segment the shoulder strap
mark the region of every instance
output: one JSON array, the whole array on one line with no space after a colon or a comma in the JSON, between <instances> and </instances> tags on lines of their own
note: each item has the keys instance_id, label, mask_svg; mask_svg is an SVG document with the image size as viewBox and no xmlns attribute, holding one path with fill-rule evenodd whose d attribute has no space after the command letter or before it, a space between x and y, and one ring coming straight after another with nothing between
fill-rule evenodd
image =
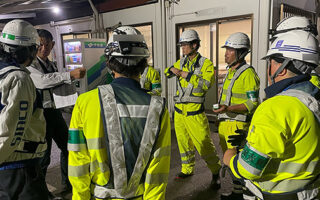
<instances>
[{"instance_id":1,"label":"shoulder strap","mask_svg":"<svg viewBox=\"0 0 320 200\"><path fill-rule=\"evenodd\" d=\"M284 91L277 95L290 96L295 97L299 99L309 110L313 112L313 113L317 119L320 124L320 102L315 99L314 97L307 93L301 90L291 89Z\"/></svg>"},{"instance_id":2,"label":"shoulder strap","mask_svg":"<svg viewBox=\"0 0 320 200\"><path fill-rule=\"evenodd\" d=\"M232 94L232 89L235 82L240 76L243 72L250 68L253 68L250 65L246 64L242 66L235 72L235 73L231 80L230 84L229 84L226 96L225 105L230 105L231 98Z\"/></svg>"}]
</instances>

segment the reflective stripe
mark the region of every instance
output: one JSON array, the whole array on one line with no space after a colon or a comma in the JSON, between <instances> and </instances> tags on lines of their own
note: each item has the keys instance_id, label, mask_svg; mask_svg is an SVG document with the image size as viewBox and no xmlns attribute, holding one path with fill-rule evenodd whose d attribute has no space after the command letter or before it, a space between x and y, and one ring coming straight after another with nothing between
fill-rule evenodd
<instances>
[{"instance_id":1,"label":"reflective stripe","mask_svg":"<svg viewBox=\"0 0 320 200\"><path fill-rule=\"evenodd\" d=\"M248 107L248 110L251 111L255 108L255 106L252 101L253 100L248 99L245 103Z\"/></svg>"},{"instance_id":2,"label":"reflective stripe","mask_svg":"<svg viewBox=\"0 0 320 200\"><path fill-rule=\"evenodd\" d=\"M146 176L146 180L144 181L148 184L166 184L168 181L168 173L163 173L151 174L147 173Z\"/></svg>"},{"instance_id":3,"label":"reflective stripe","mask_svg":"<svg viewBox=\"0 0 320 200\"><path fill-rule=\"evenodd\" d=\"M145 71L141 74L140 81L141 88L146 89L145 86L145 84L147 80L147 75L149 68L150 67L147 67L143 70Z\"/></svg>"},{"instance_id":4,"label":"reflective stripe","mask_svg":"<svg viewBox=\"0 0 320 200\"><path fill-rule=\"evenodd\" d=\"M125 161L123 142L121 134L121 129L120 120L118 114L118 110L114 92L111 85L103 85L98 87L101 95L101 101L102 105L101 106L104 113L104 118L107 130L106 137L108 137L109 142L109 146L108 146L110 154L111 166L114 174L117 174L114 178L114 188L124 188L127 183L127 179ZM119 197L121 196L119 193Z\"/></svg>"},{"instance_id":5,"label":"reflective stripe","mask_svg":"<svg viewBox=\"0 0 320 200\"><path fill-rule=\"evenodd\" d=\"M286 179L278 182L273 182L269 181L263 182L259 182L259 186L260 186L262 190L278 192L284 192L300 190L309 184L312 180L304 180L290 179Z\"/></svg>"},{"instance_id":6,"label":"reflective stripe","mask_svg":"<svg viewBox=\"0 0 320 200\"><path fill-rule=\"evenodd\" d=\"M320 102L315 99L314 97L307 93L303 91L295 89L291 89L284 91L277 95L284 96L290 96L298 98L305 106L311 110L317 119L320 124Z\"/></svg>"},{"instance_id":7,"label":"reflective stripe","mask_svg":"<svg viewBox=\"0 0 320 200\"><path fill-rule=\"evenodd\" d=\"M271 159L272 158L267 155L262 153L252 147L247 143L244 148L243 151L240 152L239 160L238 160L242 167L244 167L246 170L247 171L254 175L259 176L260 176L263 170L264 170L268 163Z\"/></svg>"},{"instance_id":8,"label":"reflective stripe","mask_svg":"<svg viewBox=\"0 0 320 200\"><path fill-rule=\"evenodd\" d=\"M84 164L86 165L76 166L68 165L68 176L75 177L80 177L86 175L90 174L89 173L90 164Z\"/></svg>"},{"instance_id":9,"label":"reflective stripe","mask_svg":"<svg viewBox=\"0 0 320 200\"><path fill-rule=\"evenodd\" d=\"M232 93L232 97L242 99L246 99L244 100L248 99L246 94L240 93ZM227 94L227 91L225 90L223 90L223 94Z\"/></svg>"},{"instance_id":10,"label":"reflective stripe","mask_svg":"<svg viewBox=\"0 0 320 200\"><path fill-rule=\"evenodd\" d=\"M146 118L148 113L149 106L147 105L129 105L117 104L118 109L119 113L119 117L123 117L140 118Z\"/></svg>"},{"instance_id":11,"label":"reflective stripe","mask_svg":"<svg viewBox=\"0 0 320 200\"><path fill-rule=\"evenodd\" d=\"M198 87L195 92L193 86L190 82L185 89L181 85L180 81L177 78L178 84L177 83L178 86L179 96L175 96L174 99L176 103L203 103L205 99L206 98L202 97L193 96L192 93L203 93L203 90L199 88L202 84L203 85L204 80L202 78L199 80L199 84ZM194 72L192 73L195 75L199 75L201 74L201 70L206 59L207 58L203 57L199 54L198 56L199 56L195 62L195 65L198 61L199 65L199 66L195 68ZM185 57L183 57L180 61L180 67L182 71L184 66L187 58Z\"/></svg>"},{"instance_id":12,"label":"reflective stripe","mask_svg":"<svg viewBox=\"0 0 320 200\"><path fill-rule=\"evenodd\" d=\"M233 76L228 86L228 88L226 92L222 91L220 95L219 100L218 102L221 103L222 95L222 94L226 94L226 97L224 102L223 103L228 106L230 105L231 101L231 97L233 96L232 89L235 82L242 73L246 70L252 67L247 64L244 64L238 69L237 70ZM242 116L237 116L239 115L235 113L221 113L223 114L218 114L218 119L233 119L233 120L246 122L247 120L247 116L242 114L238 114L241 115ZM223 82L223 86L227 77L228 77L229 71L228 71ZM242 99L247 99L246 97ZM245 96L247 95L245 94L244 94ZM238 95L237 93L236 95Z\"/></svg>"},{"instance_id":13,"label":"reflective stripe","mask_svg":"<svg viewBox=\"0 0 320 200\"><path fill-rule=\"evenodd\" d=\"M87 145L85 144L72 144L68 143L67 147L68 151L78 151L87 150Z\"/></svg>"},{"instance_id":14,"label":"reflective stripe","mask_svg":"<svg viewBox=\"0 0 320 200\"><path fill-rule=\"evenodd\" d=\"M90 168L89 168L91 173L94 172L99 169L102 173L104 173L108 171L110 171L110 169L108 165L106 164L108 163L99 163L98 160L96 160L90 163Z\"/></svg>"},{"instance_id":15,"label":"reflective stripe","mask_svg":"<svg viewBox=\"0 0 320 200\"><path fill-rule=\"evenodd\" d=\"M98 86L100 93L103 113L107 131L106 130L106 135L109 141L108 148L110 152L111 164L113 179L114 189L100 186L95 186L94 191L94 195L98 198L107 198L111 197L124 198L130 198L134 197L137 190L143 174L150 159L152 150L156 140L160 127L159 128L161 114L164 108L164 99L157 96L152 96L146 117L147 117L137 159L131 176L128 181L125 159L123 143L121 131L121 126L117 110L119 108L116 102L113 89L111 85Z\"/></svg>"},{"instance_id":16,"label":"reflective stripe","mask_svg":"<svg viewBox=\"0 0 320 200\"><path fill-rule=\"evenodd\" d=\"M218 116L219 120L228 119L236 121L247 122L248 120L248 116L246 115L235 113L230 112L226 112L226 113L219 114Z\"/></svg>"},{"instance_id":17,"label":"reflective stripe","mask_svg":"<svg viewBox=\"0 0 320 200\"><path fill-rule=\"evenodd\" d=\"M280 163L279 167L278 168L277 173L286 173L297 174L301 172L309 172L311 173L316 171L320 171L320 162L319 160L317 161L313 161L305 163L291 163L293 162Z\"/></svg>"},{"instance_id":18,"label":"reflective stripe","mask_svg":"<svg viewBox=\"0 0 320 200\"><path fill-rule=\"evenodd\" d=\"M175 95L174 99L176 102L177 103L187 102L190 103L203 103L205 99L205 97L200 97L192 96L186 97L188 96L184 96L180 98L176 96Z\"/></svg>"},{"instance_id":19,"label":"reflective stripe","mask_svg":"<svg viewBox=\"0 0 320 200\"><path fill-rule=\"evenodd\" d=\"M171 154L171 146L165 146L167 147L162 147L155 151L153 155L154 155L154 158L161 158L166 156L170 156Z\"/></svg>"},{"instance_id":20,"label":"reflective stripe","mask_svg":"<svg viewBox=\"0 0 320 200\"><path fill-rule=\"evenodd\" d=\"M106 148L106 144L105 143L104 138L89 138L91 139L87 139L87 144L88 150L95 150L102 149Z\"/></svg>"}]
</instances>

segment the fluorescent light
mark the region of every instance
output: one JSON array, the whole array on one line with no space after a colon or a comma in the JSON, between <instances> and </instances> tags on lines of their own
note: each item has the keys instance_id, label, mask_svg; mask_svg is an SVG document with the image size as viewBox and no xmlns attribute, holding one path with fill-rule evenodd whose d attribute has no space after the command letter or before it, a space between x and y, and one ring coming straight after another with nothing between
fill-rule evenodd
<instances>
[{"instance_id":1,"label":"fluorescent light","mask_svg":"<svg viewBox=\"0 0 320 200\"><path fill-rule=\"evenodd\" d=\"M55 14L59 14L60 12L60 8L56 6L52 8L52 10Z\"/></svg>"}]
</instances>

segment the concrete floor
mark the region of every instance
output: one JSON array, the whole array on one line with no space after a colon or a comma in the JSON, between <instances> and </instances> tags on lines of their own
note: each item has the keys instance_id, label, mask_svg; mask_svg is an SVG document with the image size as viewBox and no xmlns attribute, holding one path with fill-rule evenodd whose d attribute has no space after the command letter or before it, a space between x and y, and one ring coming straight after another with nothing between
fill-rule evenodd
<instances>
[{"instance_id":1,"label":"concrete floor","mask_svg":"<svg viewBox=\"0 0 320 200\"><path fill-rule=\"evenodd\" d=\"M172 132L172 142L171 161L170 172L166 195L166 200L219 200L221 192L226 194L231 192L231 179L229 173L222 181L222 185L221 189L217 191L210 189L211 174L210 170L206 167L205 163L197 153L196 158L196 167L195 174L191 177L184 180L177 181L173 179L177 173L180 172L180 156L174 130ZM60 180L59 151L54 143L52 150L52 162L48 170L47 177L46 177L48 186L50 191L59 196L63 196L67 200L71 199L71 194L64 195L60 194L61 188ZM213 140L220 158L222 157L222 152L219 146L219 138L217 133L216 128L211 126L211 130L213 130L211 134Z\"/></svg>"}]
</instances>

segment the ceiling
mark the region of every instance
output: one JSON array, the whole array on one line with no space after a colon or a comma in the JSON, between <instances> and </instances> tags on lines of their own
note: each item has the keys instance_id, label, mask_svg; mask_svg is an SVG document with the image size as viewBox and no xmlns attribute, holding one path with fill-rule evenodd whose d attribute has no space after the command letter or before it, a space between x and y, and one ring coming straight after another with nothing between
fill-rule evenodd
<instances>
[{"instance_id":1,"label":"ceiling","mask_svg":"<svg viewBox=\"0 0 320 200\"><path fill-rule=\"evenodd\" d=\"M58 21L80 17L89 16L93 14L93 12L88 0L0 0L0 23L5 23L13 19L19 18L28 21L34 25L49 23L52 21ZM52 10L53 7L60 7L60 12L55 14ZM92 0L93 4L98 4L104 0Z\"/></svg>"},{"instance_id":2,"label":"ceiling","mask_svg":"<svg viewBox=\"0 0 320 200\"><path fill-rule=\"evenodd\" d=\"M94 13L90 5L89 0L0 0L0 28L2 24L2 26L10 20L19 18L28 21L34 25L45 24L49 23L52 21L59 21L88 16L90 16ZM159 0L91 0L96 9L101 13L116 10L157 2ZM52 8L59 6L61 12L57 13L54 13Z\"/></svg>"}]
</instances>

